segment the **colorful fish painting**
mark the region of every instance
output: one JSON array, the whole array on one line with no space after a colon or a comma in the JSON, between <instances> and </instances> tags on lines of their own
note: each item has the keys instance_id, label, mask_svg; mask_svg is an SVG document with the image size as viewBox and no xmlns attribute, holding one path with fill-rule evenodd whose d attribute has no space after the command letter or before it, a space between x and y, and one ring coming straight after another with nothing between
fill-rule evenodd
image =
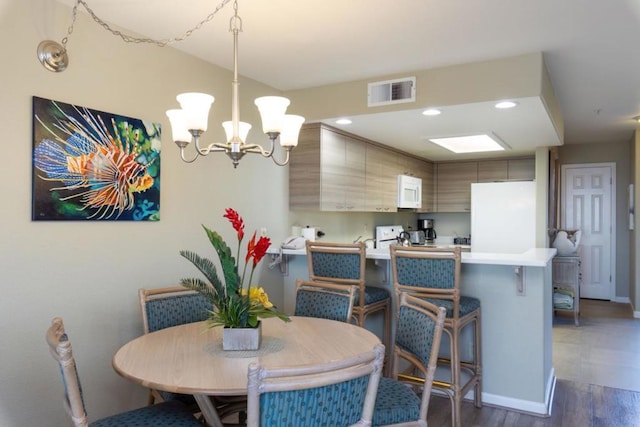
<instances>
[{"instance_id":1,"label":"colorful fish painting","mask_svg":"<svg viewBox=\"0 0 640 427\"><path fill-rule=\"evenodd\" d=\"M113 220L158 221L159 215L160 145L161 129L159 124L37 97L33 97L33 206L32 219L37 220Z\"/></svg>"}]
</instances>

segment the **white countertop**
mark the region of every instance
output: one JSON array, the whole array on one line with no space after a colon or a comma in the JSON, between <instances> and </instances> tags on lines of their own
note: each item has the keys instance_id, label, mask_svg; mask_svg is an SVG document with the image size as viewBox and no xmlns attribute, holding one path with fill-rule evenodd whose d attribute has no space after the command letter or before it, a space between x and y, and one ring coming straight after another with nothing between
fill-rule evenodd
<instances>
[{"instance_id":1,"label":"white countertop","mask_svg":"<svg viewBox=\"0 0 640 427\"><path fill-rule=\"evenodd\" d=\"M547 265L556 254L557 250L554 248L533 248L523 253L519 254L493 253L473 252L462 252L462 264L477 264L500 265L520 266L543 267ZM365 256L369 259L386 260L390 259L389 249L368 248ZM283 255L299 255L306 256L306 249L298 250L282 250ZM280 248L272 245L266 253L277 254L280 252Z\"/></svg>"}]
</instances>

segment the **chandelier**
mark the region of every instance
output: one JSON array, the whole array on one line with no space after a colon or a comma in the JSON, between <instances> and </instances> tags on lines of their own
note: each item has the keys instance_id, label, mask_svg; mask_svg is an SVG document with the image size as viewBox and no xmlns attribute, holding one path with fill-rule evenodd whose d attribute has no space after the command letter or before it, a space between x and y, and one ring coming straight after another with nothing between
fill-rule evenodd
<instances>
[{"instance_id":1,"label":"chandelier","mask_svg":"<svg viewBox=\"0 0 640 427\"><path fill-rule=\"evenodd\" d=\"M238 47L238 35L242 30L242 21L238 14L237 0L233 2L234 14L230 20L229 31L233 33L233 63L234 71L232 85L232 109L231 120L222 123L226 136L227 142L214 142L203 147L200 142L201 135L207 130L209 110L215 98L211 95L191 92L179 94L176 98L181 108L166 111L171 124L172 138L180 149L181 159L188 163L194 162L198 157L207 155L213 152L222 152L228 155L236 168L243 156L248 153L255 153L271 159L280 167L288 164L291 150L297 145L300 129L305 119L301 116L285 114L290 101L285 97L269 96L257 98L255 103L261 115L263 131L270 140L270 147L267 151L260 145L246 143L248 133L252 126L248 123L239 120ZM184 40L205 24L211 21L216 13L224 7L231 0L223 0L211 14L181 36L163 40L133 37L113 28L94 13L85 0L76 0L72 13L72 22L68 29L67 34L60 43L50 40L41 41L37 49L38 58L44 67L50 71L60 72L66 69L69 62L66 45L69 37L73 32L79 6L83 6L93 19L104 28L127 43L152 43L161 47ZM284 153L284 159L278 161L274 156L277 139ZM190 143L194 145L195 153L193 157L187 159L185 152Z\"/></svg>"},{"instance_id":2,"label":"chandelier","mask_svg":"<svg viewBox=\"0 0 640 427\"><path fill-rule=\"evenodd\" d=\"M173 140L180 149L181 159L189 164L198 158L214 152L224 152L232 161L235 169L243 156L248 153L255 153L271 159L279 166L285 166L289 161L290 151L297 145L300 128L305 119L301 116L285 114L290 102L287 98L276 96L265 96L254 100L261 116L263 131L270 140L270 147L267 151L260 144L247 144L246 139L252 124L240 121L239 114L238 53L238 35L242 28L242 21L238 14L237 0L233 2L234 14L230 20L229 31L233 33L233 63L234 71L232 85L232 108L231 121L222 122L227 142L214 142L203 147L200 143L201 136L207 130L209 110L214 100L213 96L202 93L180 93L176 98L180 105L181 109L173 109L166 112L171 124ZM281 162L274 157L277 139L286 156ZM185 157L186 148L193 143L196 154L190 158Z\"/></svg>"}]
</instances>

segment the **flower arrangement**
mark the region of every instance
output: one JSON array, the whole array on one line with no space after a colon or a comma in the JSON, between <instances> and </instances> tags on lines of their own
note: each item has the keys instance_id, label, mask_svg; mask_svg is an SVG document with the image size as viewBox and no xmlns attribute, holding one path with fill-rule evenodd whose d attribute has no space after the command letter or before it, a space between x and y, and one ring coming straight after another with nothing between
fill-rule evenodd
<instances>
[{"instance_id":1,"label":"flower arrangement","mask_svg":"<svg viewBox=\"0 0 640 427\"><path fill-rule=\"evenodd\" d=\"M262 287L256 287L252 286L253 275L256 267L266 253L270 245L270 238L261 235L257 240L255 230L248 244L241 276L239 270L240 250L244 236L244 222L241 216L233 209L227 208L223 217L229 220L237 234L238 246L236 257L233 257L231 250L220 235L203 225L205 231L220 260L224 279L224 283L219 279L214 262L188 250L181 250L180 254L192 263L204 275L208 282L198 278L181 279L181 284L202 294L211 302L214 308L210 313L209 323L211 327L222 326L232 328L240 328L257 327L260 318L277 317L285 321L291 321L287 315L277 310L269 300L268 296ZM251 262L247 286L244 285L248 267Z\"/></svg>"}]
</instances>

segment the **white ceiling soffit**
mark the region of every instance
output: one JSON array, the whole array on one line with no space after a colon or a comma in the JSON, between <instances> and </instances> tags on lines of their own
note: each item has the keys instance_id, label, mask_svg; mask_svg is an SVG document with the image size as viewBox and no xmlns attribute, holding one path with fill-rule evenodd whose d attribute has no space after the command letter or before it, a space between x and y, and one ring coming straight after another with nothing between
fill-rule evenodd
<instances>
[{"instance_id":1,"label":"white ceiling soffit","mask_svg":"<svg viewBox=\"0 0 640 427\"><path fill-rule=\"evenodd\" d=\"M438 107L443 113L437 116L423 116L424 108L390 112L351 116L352 125L339 125L335 123L338 117L322 120L322 122L374 141L379 141L405 152L434 161L457 159L508 157L533 155L536 147L560 145L560 141L543 103L539 97L517 98L518 106L507 110L496 109L494 101L443 107ZM428 141L427 138L466 135L474 133L494 133L511 148L499 153L495 152L452 155L449 151Z\"/></svg>"}]
</instances>

